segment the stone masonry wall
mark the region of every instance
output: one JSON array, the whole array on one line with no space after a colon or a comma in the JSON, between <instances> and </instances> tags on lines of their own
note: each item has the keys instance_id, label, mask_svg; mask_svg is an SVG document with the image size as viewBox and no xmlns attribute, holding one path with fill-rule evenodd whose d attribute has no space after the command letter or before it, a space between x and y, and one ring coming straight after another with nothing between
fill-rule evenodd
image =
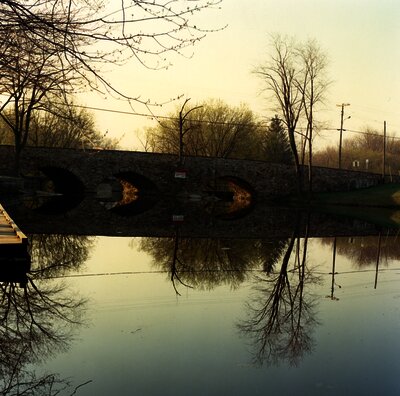
<instances>
[{"instance_id":1,"label":"stone masonry wall","mask_svg":"<svg viewBox=\"0 0 400 396\"><path fill-rule=\"evenodd\" d=\"M252 187L257 197L261 199L266 199L290 194L296 192L296 181L293 167L259 161L242 160L200 157L187 157L183 166L187 173L186 180L174 178L177 167L177 156L165 154L133 152L129 151L107 151L40 148L26 148L21 159L21 171L23 175L30 175L36 170L48 167L68 170L84 183L86 192L95 193L98 185L114 178L116 174L123 172L129 172L143 177L156 187L160 194L173 195L178 193L199 194L211 188L219 178L228 177L243 181ZM317 192L334 191L344 191L352 189L368 187L382 183L382 175L355 171L327 168L313 167L313 191ZM8 175L13 167L14 154L12 146L0 146L0 175ZM304 167L304 184L306 185L308 168ZM399 177L395 177L393 181L400 182Z\"/></svg>"}]
</instances>

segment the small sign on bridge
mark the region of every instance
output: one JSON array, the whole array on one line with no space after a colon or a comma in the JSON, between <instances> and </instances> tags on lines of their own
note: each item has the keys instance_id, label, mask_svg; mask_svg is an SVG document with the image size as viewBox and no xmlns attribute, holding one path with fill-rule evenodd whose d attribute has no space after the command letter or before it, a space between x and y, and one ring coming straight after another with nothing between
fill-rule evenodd
<instances>
[{"instance_id":1,"label":"small sign on bridge","mask_svg":"<svg viewBox=\"0 0 400 396\"><path fill-rule=\"evenodd\" d=\"M177 169L175 172L174 177L177 179L186 179L187 177L187 170L185 169Z\"/></svg>"}]
</instances>

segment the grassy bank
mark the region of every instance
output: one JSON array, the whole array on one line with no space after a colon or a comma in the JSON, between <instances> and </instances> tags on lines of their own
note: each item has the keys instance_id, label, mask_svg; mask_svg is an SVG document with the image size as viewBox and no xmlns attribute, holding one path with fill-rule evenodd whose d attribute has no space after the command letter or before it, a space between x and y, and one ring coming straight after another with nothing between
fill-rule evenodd
<instances>
[{"instance_id":1,"label":"grassy bank","mask_svg":"<svg viewBox=\"0 0 400 396\"><path fill-rule=\"evenodd\" d=\"M363 207L398 208L400 209L400 184L384 184L368 188L342 192L317 193L312 196L311 201L305 198L291 197L289 198L288 202L294 204L326 205L357 206Z\"/></svg>"},{"instance_id":2,"label":"grassy bank","mask_svg":"<svg viewBox=\"0 0 400 396\"><path fill-rule=\"evenodd\" d=\"M384 184L378 186L345 192L323 193L314 194L311 200L307 200L306 198L290 197L287 204L293 205L308 206L317 211L332 214L338 216L348 217L365 221L385 227L400 227L400 184Z\"/></svg>"}]
</instances>

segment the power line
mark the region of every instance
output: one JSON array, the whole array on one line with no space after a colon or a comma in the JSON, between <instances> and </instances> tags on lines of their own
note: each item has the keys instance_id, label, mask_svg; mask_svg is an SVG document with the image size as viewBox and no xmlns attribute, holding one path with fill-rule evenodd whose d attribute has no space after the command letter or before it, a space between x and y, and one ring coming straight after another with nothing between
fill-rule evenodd
<instances>
[{"instance_id":1,"label":"power line","mask_svg":"<svg viewBox=\"0 0 400 396\"><path fill-rule=\"evenodd\" d=\"M119 114L123 114L128 115L144 117L152 119L159 119L175 121L179 121L179 117L167 116L163 116L159 115L151 114L140 113L132 111L126 111L110 109L88 106L72 104L69 104L69 106L74 107L97 111L101 111ZM247 123L234 122L218 121L191 119L189 121L202 124L209 124L239 126L251 126L255 124Z\"/></svg>"},{"instance_id":2,"label":"power line","mask_svg":"<svg viewBox=\"0 0 400 396\"><path fill-rule=\"evenodd\" d=\"M75 274L54 276L50 276L41 278L42 279L52 279L77 278L93 277L116 276L141 275L164 274L168 274L171 272L167 270L155 270L153 271L132 271L110 272L95 273L79 274ZM186 270L180 272L185 273L199 273L219 273L242 272L241 270L235 269L226 270L214 269L216 270L209 269L211 270L184 271ZM354 270L342 271L338 274L370 273L377 271L374 269L362 269L360 270ZM250 273L261 273L265 272L264 270L259 268L253 269L247 269L243 272ZM381 269L380 272L398 272L400 268L387 268L385 269ZM322 275L329 275L329 273L327 272L315 270L315 274Z\"/></svg>"},{"instance_id":3,"label":"power line","mask_svg":"<svg viewBox=\"0 0 400 396\"><path fill-rule=\"evenodd\" d=\"M358 108L362 109L360 111L371 113L370 112L372 111L370 110L379 111L380 113L393 114L399 115L400 113L397 111L393 111L385 109L379 108L376 106L368 106L356 104L352 106Z\"/></svg>"},{"instance_id":4,"label":"power line","mask_svg":"<svg viewBox=\"0 0 400 396\"><path fill-rule=\"evenodd\" d=\"M362 131L349 129L345 129L346 132L356 133L364 135L368 135L372 136L383 137L383 133L381 134L373 132ZM337 132L337 129L333 128L324 128L319 131L333 131ZM400 138L400 137L394 136L388 136L387 139L392 139L399 140Z\"/></svg>"},{"instance_id":5,"label":"power line","mask_svg":"<svg viewBox=\"0 0 400 396\"><path fill-rule=\"evenodd\" d=\"M140 113L132 111L126 111L111 109L89 106L73 104L68 104L68 106L79 108L87 109L90 110L108 112L118 114L123 114L127 115L140 116L150 118L173 119L175 119L176 118L166 116L152 115L150 114Z\"/></svg>"},{"instance_id":6,"label":"power line","mask_svg":"<svg viewBox=\"0 0 400 396\"><path fill-rule=\"evenodd\" d=\"M109 113L129 115L149 118L150 119L161 119L175 121L179 121L179 117L157 115L153 114L139 113L139 112L110 109L98 107L81 105L73 104L69 104L69 106L79 108L97 111L109 112ZM189 120L192 122L207 124L227 125L240 126L251 126L255 124L220 121L199 120L195 119ZM346 129L347 132L357 133L367 135L384 136L378 133L363 131ZM337 128L323 128L319 131L337 131ZM306 127L298 127L297 130L306 130ZM400 139L400 137L391 136L390 138L395 139Z\"/></svg>"},{"instance_id":7,"label":"power line","mask_svg":"<svg viewBox=\"0 0 400 396\"><path fill-rule=\"evenodd\" d=\"M167 274L171 273L167 270L155 270L153 271L132 271L110 272L95 273L79 274L75 274L54 276L50 276L41 278L42 279L53 279L74 278L97 277L126 275L124 276L133 275L140 275L163 274ZM239 272L243 271L236 269L229 269L223 270L217 269L213 270L211 269L209 270L205 270L191 271L185 270L179 272L186 273L184 272L191 273L216 273L223 272L221 273ZM263 272L263 269L247 269L246 272Z\"/></svg>"},{"instance_id":8,"label":"power line","mask_svg":"<svg viewBox=\"0 0 400 396\"><path fill-rule=\"evenodd\" d=\"M356 133L364 135L375 136L379 137L383 137L384 136L382 132L382 134L372 132L362 131L346 129L347 132ZM388 139L400 140L400 137L394 136L387 136L387 140Z\"/></svg>"}]
</instances>

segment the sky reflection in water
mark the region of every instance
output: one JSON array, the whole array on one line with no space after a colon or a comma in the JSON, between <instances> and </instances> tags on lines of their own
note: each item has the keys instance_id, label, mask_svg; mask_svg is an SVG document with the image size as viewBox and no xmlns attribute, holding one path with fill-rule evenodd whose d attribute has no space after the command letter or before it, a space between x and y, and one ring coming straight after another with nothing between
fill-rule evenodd
<instances>
[{"instance_id":1,"label":"sky reflection in water","mask_svg":"<svg viewBox=\"0 0 400 396\"><path fill-rule=\"evenodd\" d=\"M268 356L268 346L279 337L289 339L291 335L274 334L267 338L267 352L260 359L256 359L258 346L255 340L261 334L243 331L243 325L268 298L269 277L261 271L246 272L246 280L235 288L229 284L218 286L197 283L193 289L176 282L180 297L175 293L169 274L152 261L151 256L140 250L140 239L97 237L95 245L79 276L65 279L70 287L89 299L86 313L89 325L78 329L68 351L59 353L40 366L40 370L59 373L64 378L70 377L74 385L92 381L76 391L78 395L279 395L373 395L377 394L394 395L400 393L399 331L400 263L389 254L382 254L377 289L374 289L375 271L374 256L371 252L369 265L354 263L358 259L345 252L347 248L345 237L338 242L334 288L334 299L331 299L332 238L323 240L314 239L308 240L307 265L319 282L311 283L304 282L303 316L301 325L308 330L304 334L309 340L309 344L295 346L303 350L295 352L296 359L289 358L294 351L282 351L279 344L274 356ZM296 315L288 315L282 323L281 330L288 328L288 321L297 319ZM306 300L314 302L307 323ZM292 286L298 274L289 272L288 276ZM300 292L293 286L285 296ZM293 254L288 269L293 268ZM274 270L280 272L279 261ZM190 284L190 279L184 278L185 283Z\"/></svg>"}]
</instances>

